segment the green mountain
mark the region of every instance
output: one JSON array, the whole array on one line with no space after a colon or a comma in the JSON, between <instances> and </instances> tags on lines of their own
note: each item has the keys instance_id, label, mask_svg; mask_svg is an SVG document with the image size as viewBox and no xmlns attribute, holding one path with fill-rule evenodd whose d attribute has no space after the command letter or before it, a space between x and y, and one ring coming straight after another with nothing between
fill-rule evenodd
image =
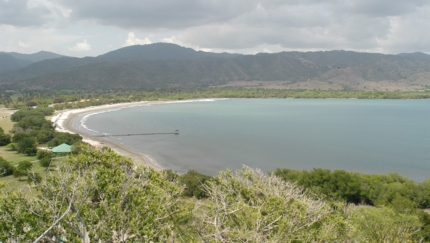
<instances>
[{"instance_id":1,"label":"green mountain","mask_svg":"<svg viewBox=\"0 0 430 243\"><path fill-rule=\"evenodd\" d=\"M427 80L430 75L430 56L423 53L388 55L373 53L361 53L349 51L337 51L262 53L254 55L222 54L197 51L172 44L162 43L143 45L126 47L95 57L77 58L65 57L42 61L31 64L23 68L0 75L0 83L7 84L11 88L52 89L107 89L122 88L127 89L142 88L175 87L238 86L251 87L256 85L264 87L295 89L393 89L425 89L430 84Z\"/></svg>"},{"instance_id":2,"label":"green mountain","mask_svg":"<svg viewBox=\"0 0 430 243\"><path fill-rule=\"evenodd\" d=\"M23 60L17 59L12 56L9 54L2 52L0 52L0 73L7 71L14 70L16 70L27 65L31 63L30 61Z\"/></svg>"},{"instance_id":3,"label":"green mountain","mask_svg":"<svg viewBox=\"0 0 430 243\"><path fill-rule=\"evenodd\" d=\"M149 45L137 45L125 47L120 49L109 52L100 56L96 57L97 62L124 62L142 60L189 60L201 58L206 57L217 57L224 58L235 57L239 54L217 53L212 53L208 52L196 51L190 48L186 48L175 44L165 43L156 43Z\"/></svg>"},{"instance_id":4,"label":"green mountain","mask_svg":"<svg viewBox=\"0 0 430 243\"><path fill-rule=\"evenodd\" d=\"M58 58L64 56L54 53L45 51L41 51L33 54L24 54L13 52L8 53L8 54L17 59L30 61L31 62L37 62L45 60Z\"/></svg>"}]
</instances>

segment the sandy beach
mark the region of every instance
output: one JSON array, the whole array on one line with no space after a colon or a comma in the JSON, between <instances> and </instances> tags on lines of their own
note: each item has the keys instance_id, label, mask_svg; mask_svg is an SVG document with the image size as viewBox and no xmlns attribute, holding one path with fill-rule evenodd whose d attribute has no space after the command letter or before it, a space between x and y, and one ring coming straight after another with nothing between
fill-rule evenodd
<instances>
[{"instance_id":1,"label":"sandy beach","mask_svg":"<svg viewBox=\"0 0 430 243\"><path fill-rule=\"evenodd\" d=\"M141 102L125 103L121 103L108 105L96 106L79 109L74 109L70 110L60 111L53 116L51 120L55 125L57 131L61 132L65 132L75 134L80 134L83 138L83 142L87 143L95 147L108 147L114 150L116 153L132 158L135 163L150 166L157 170L165 169L157 163L156 160L149 156L149 155L134 151L124 146L101 138L97 138L89 136L89 135L76 130L71 125L74 118L80 114L90 112L102 110L112 110L127 107L140 106L140 105L160 103L162 102L153 102L143 101Z\"/></svg>"}]
</instances>

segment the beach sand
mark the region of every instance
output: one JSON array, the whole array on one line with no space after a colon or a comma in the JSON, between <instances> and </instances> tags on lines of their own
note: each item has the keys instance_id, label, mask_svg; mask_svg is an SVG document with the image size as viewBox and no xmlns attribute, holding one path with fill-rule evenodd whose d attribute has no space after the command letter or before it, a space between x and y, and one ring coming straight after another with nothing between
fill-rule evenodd
<instances>
[{"instance_id":1,"label":"beach sand","mask_svg":"<svg viewBox=\"0 0 430 243\"><path fill-rule=\"evenodd\" d=\"M138 106L153 103L161 103L159 102L153 102L141 101L143 102L123 103L90 107L80 109L76 109L61 111L54 115L51 120L55 125L57 131L64 132L81 135L83 138L83 142L87 143L95 147L108 147L112 149L117 153L128 157L132 159L135 163L143 165L150 166L157 170L163 170L164 168L157 163L155 159L146 154L135 151L128 148L120 144L114 143L105 139L92 137L87 134L78 131L72 127L72 122L76 116L83 113L101 110L109 110L118 108Z\"/></svg>"}]
</instances>

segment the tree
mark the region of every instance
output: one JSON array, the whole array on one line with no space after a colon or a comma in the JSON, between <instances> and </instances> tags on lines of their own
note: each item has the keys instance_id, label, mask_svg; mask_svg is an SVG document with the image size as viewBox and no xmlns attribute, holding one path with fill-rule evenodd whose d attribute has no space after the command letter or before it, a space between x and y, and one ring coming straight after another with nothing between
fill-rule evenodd
<instances>
[{"instance_id":1,"label":"tree","mask_svg":"<svg viewBox=\"0 0 430 243\"><path fill-rule=\"evenodd\" d=\"M44 167L48 169L49 166L50 168L52 161L52 159L48 157L43 157L45 158L40 159L40 163L42 167Z\"/></svg>"},{"instance_id":2,"label":"tree","mask_svg":"<svg viewBox=\"0 0 430 243\"><path fill-rule=\"evenodd\" d=\"M31 184L39 184L42 180L42 178L40 174L39 173L31 172L29 174L28 172L27 182Z\"/></svg>"},{"instance_id":3,"label":"tree","mask_svg":"<svg viewBox=\"0 0 430 243\"><path fill-rule=\"evenodd\" d=\"M32 147L25 148L24 153L28 155L28 156L32 156L36 155L37 151L37 148L34 146Z\"/></svg>"},{"instance_id":4,"label":"tree","mask_svg":"<svg viewBox=\"0 0 430 243\"><path fill-rule=\"evenodd\" d=\"M3 146L8 145L11 141L11 136L8 134L4 134L0 133L0 146Z\"/></svg>"},{"instance_id":5,"label":"tree","mask_svg":"<svg viewBox=\"0 0 430 243\"><path fill-rule=\"evenodd\" d=\"M190 197L195 197L199 199L207 197L206 193L204 189L204 185L206 181L211 179L211 177L200 173L194 170L189 170L186 174L182 175L179 176L179 184L185 185L185 187L183 191L183 196Z\"/></svg>"},{"instance_id":6,"label":"tree","mask_svg":"<svg viewBox=\"0 0 430 243\"><path fill-rule=\"evenodd\" d=\"M352 226L352 230L350 232L350 237L358 242L372 242L376 243L383 242L392 243L415 242L420 242L421 240L418 234L421 226L418 217L412 214L407 214L397 213L392 209L384 207L380 208L364 206L351 206L348 209L348 214L349 218L348 220Z\"/></svg>"},{"instance_id":7,"label":"tree","mask_svg":"<svg viewBox=\"0 0 430 243\"><path fill-rule=\"evenodd\" d=\"M0 213L3 209L8 208L8 213L2 217L0 224L0 233L4 233L6 228L6 237L0 239L31 239L34 243L40 240L49 241L63 237L72 242L145 242L164 242L170 238L180 216L184 211L180 204L180 187L165 179L162 174L148 167L137 167L127 158L118 155L109 149L104 149L100 152L86 148L79 154L73 156L59 168L57 175L49 174L47 179L36 185L40 195L31 199L19 194L15 193L16 200L10 201L14 196L3 196L9 204L3 203L0 197ZM22 215L16 214L11 209L18 208L25 211ZM10 223L15 223L17 228L11 228ZM19 225L22 220L27 223Z\"/></svg>"},{"instance_id":8,"label":"tree","mask_svg":"<svg viewBox=\"0 0 430 243\"><path fill-rule=\"evenodd\" d=\"M46 150L41 149L37 151L36 158L40 160L40 159L47 158L52 159L53 155L53 153L51 151L47 150Z\"/></svg>"},{"instance_id":9,"label":"tree","mask_svg":"<svg viewBox=\"0 0 430 243\"><path fill-rule=\"evenodd\" d=\"M14 171L14 167L8 162L5 160L0 156L0 176L3 176L12 175Z\"/></svg>"},{"instance_id":10,"label":"tree","mask_svg":"<svg viewBox=\"0 0 430 243\"><path fill-rule=\"evenodd\" d=\"M333 212L330 206L320 199L292 183L286 182L275 176L264 174L260 171L244 167L233 174L229 170L220 173L213 181L209 181L204 187L209 199L200 201L193 213L193 226L203 242L295 242L308 241L319 234L319 230L327 226L329 221L324 220ZM336 236L336 231L331 233Z\"/></svg>"},{"instance_id":11,"label":"tree","mask_svg":"<svg viewBox=\"0 0 430 243\"><path fill-rule=\"evenodd\" d=\"M33 164L29 161L25 161L27 160L19 162L13 173L14 177L18 177L20 180L20 177L25 176L27 176L29 171L30 171L33 166Z\"/></svg>"}]
</instances>

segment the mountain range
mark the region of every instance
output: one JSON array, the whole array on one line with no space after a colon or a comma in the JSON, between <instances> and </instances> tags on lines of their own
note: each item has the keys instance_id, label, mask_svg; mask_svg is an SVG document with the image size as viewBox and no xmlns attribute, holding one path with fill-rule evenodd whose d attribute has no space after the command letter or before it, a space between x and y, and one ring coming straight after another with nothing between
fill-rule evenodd
<instances>
[{"instance_id":1,"label":"mountain range","mask_svg":"<svg viewBox=\"0 0 430 243\"><path fill-rule=\"evenodd\" d=\"M338 50L334 51L261 53L254 55L203 52L167 43L155 43L157 44L129 46L95 57L80 58L63 56L48 52L41 52L33 54L5 53L0 52L0 89L125 89L177 87L205 87L224 86L257 87L290 89L377 90L424 90L430 87L430 55L422 53L406 53L395 55L389 55L374 53L366 53Z\"/></svg>"}]
</instances>

